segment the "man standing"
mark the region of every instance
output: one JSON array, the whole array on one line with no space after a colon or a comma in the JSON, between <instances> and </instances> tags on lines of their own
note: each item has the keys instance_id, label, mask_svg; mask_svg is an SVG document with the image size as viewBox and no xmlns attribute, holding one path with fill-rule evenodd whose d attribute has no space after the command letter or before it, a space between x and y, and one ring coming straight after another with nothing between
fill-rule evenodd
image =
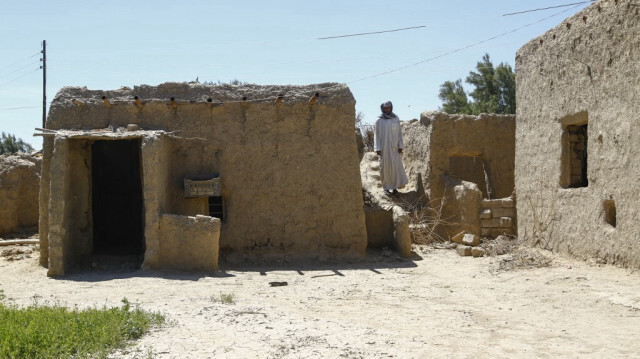
<instances>
[{"instance_id":1,"label":"man standing","mask_svg":"<svg viewBox=\"0 0 640 359\"><path fill-rule=\"evenodd\" d=\"M378 118L375 125L375 149L380 159L380 173L382 185L384 190L387 195L398 195L398 189L403 187L409 182L402 162L402 152L404 147L401 130L401 126L399 118L392 112L393 108L392 102L388 101L381 104L382 113Z\"/></svg>"}]
</instances>

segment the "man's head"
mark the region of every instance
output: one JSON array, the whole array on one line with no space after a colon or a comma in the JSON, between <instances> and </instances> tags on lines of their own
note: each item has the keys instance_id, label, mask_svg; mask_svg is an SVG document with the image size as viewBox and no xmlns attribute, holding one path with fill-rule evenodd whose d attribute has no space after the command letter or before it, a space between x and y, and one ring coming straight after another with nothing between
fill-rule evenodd
<instances>
[{"instance_id":1,"label":"man's head","mask_svg":"<svg viewBox=\"0 0 640 359\"><path fill-rule=\"evenodd\" d=\"M381 104L381 109L384 114L388 114L392 112L393 108L391 101L387 101Z\"/></svg>"}]
</instances>

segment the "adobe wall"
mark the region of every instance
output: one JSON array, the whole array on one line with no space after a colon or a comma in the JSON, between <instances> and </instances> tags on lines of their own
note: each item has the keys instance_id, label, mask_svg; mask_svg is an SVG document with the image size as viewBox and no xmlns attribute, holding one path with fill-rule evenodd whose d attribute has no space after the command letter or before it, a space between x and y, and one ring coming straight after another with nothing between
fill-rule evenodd
<instances>
[{"instance_id":1,"label":"adobe wall","mask_svg":"<svg viewBox=\"0 0 640 359\"><path fill-rule=\"evenodd\" d=\"M6 155L0 155L0 236L9 234L23 228L36 226L38 223L38 198L41 168L40 170L41 159L25 154Z\"/></svg>"},{"instance_id":2,"label":"adobe wall","mask_svg":"<svg viewBox=\"0 0 640 359\"><path fill-rule=\"evenodd\" d=\"M195 83L168 83L157 86L140 86L112 91L94 91L83 88L64 88L55 96L46 126L48 131L123 132L129 124L137 124L141 132L160 131L167 133L158 138L142 134L141 158L144 180L146 267L162 267L158 247L161 214L175 214L184 216L207 215L207 199L184 197L183 178L196 175L219 175L221 179L221 192L224 202L224 218L220 231L220 248L233 253L238 260L257 257L298 259L331 256L359 257L364 255L367 242L356 142L353 130L355 115L355 100L347 87L339 84L324 84L309 86L280 86L232 85L206 86ZM54 223L65 223L69 229L68 215L55 214L64 218L49 219L40 225L50 237ZM45 161L55 158L57 147L52 145L52 136L45 136ZM71 159L74 155L66 147L60 152ZM284 94L280 103L274 103L275 95ZM51 182L52 176L48 174L42 177ZM54 198L52 187L48 196ZM134 96L141 100L137 106ZM320 94L310 102L315 93Z\"/></svg>"},{"instance_id":3,"label":"adobe wall","mask_svg":"<svg viewBox=\"0 0 640 359\"><path fill-rule=\"evenodd\" d=\"M441 235L451 237L462 231L479 235L482 223L479 218L482 199L497 199L511 196L514 189L515 129L515 117L510 115L482 114L478 116L448 114L440 112L423 112L419 121L403 124L403 133L405 145L404 162L410 181L416 188L423 187L432 207L436 210L442 202L443 217L452 224L440 227ZM483 231L488 237L491 232Z\"/></svg>"},{"instance_id":4,"label":"adobe wall","mask_svg":"<svg viewBox=\"0 0 640 359\"><path fill-rule=\"evenodd\" d=\"M601 261L640 268L640 237L637 220L640 216L640 195L637 184L640 172L639 133L636 128L640 111L640 10L637 2L626 0L601 0L562 22L556 27L522 47L516 57L517 103L516 159L515 182L518 199L518 235L534 244L572 254L581 258L595 258Z\"/></svg>"},{"instance_id":5,"label":"adobe wall","mask_svg":"<svg viewBox=\"0 0 640 359\"><path fill-rule=\"evenodd\" d=\"M184 216L165 214L160 217L160 258L163 268L193 271L212 271L218 269L219 251L220 219L207 216Z\"/></svg>"}]
</instances>

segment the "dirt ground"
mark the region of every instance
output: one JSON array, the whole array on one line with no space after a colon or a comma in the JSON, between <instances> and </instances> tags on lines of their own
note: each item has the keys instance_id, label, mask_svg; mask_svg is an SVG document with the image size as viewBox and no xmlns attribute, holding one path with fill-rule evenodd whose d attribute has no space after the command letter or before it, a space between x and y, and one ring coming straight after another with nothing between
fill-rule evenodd
<instances>
[{"instance_id":1,"label":"dirt ground","mask_svg":"<svg viewBox=\"0 0 640 359\"><path fill-rule=\"evenodd\" d=\"M163 312L171 323L148 334L130 348L114 354L113 358L488 358L623 358L637 356L640 350L640 273L609 266L600 266L543 253L553 259L550 267L510 270L500 269L506 257L462 258L453 250L422 246L414 248L416 254L413 260L400 260L391 251L374 252L365 263L315 266L293 265L283 268L257 266L250 268L228 267L216 275L137 271L87 272L56 279L46 277L46 269L38 266L35 246L0 247L0 288L7 297L6 302L22 305L48 301L82 306L119 306L122 298L139 303L144 309ZM282 286L271 286L269 282L287 282ZM233 303L222 302L221 296L232 299Z\"/></svg>"}]
</instances>

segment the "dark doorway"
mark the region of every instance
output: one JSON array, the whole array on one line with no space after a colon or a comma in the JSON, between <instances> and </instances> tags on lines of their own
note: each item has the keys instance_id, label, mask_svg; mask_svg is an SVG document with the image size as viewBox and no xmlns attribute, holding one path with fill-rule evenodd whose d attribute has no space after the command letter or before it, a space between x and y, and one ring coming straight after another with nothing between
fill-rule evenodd
<instances>
[{"instance_id":1,"label":"dark doorway","mask_svg":"<svg viewBox=\"0 0 640 359\"><path fill-rule=\"evenodd\" d=\"M95 141L92 146L92 207L93 229L93 255L122 256L141 256L145 249L143 238L143 206L140 161L140 140L105 140Z\"/></svg>"},{"instance_id":2,"label":"dark doorway","mask_svg":"<svg viewBox=\"0 0 640 359\"><path fill-rule=\"evenodd\" d=\"M490 199L492 195L491 191L491 187L487 185L488 176L483 159L479 156L454 156L449 158L449 166L450 176L457 179L475 183L483 194L483 198Z\"/></svg>"}]
</instances>

